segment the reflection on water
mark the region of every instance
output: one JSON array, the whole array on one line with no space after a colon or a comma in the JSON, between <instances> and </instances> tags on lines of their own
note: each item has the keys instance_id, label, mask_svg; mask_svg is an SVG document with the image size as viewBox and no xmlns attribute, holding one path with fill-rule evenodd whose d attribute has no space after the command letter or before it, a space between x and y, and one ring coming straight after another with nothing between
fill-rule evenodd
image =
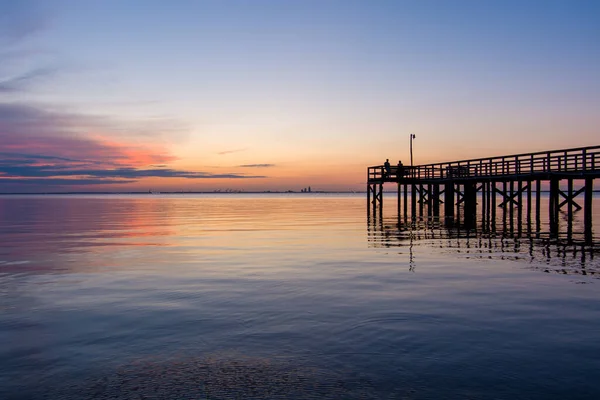
<instances>
[{"instance_id":1,"label":"reflection on water","mask_svg":"<svg viewBox=\"0 0 600 400\"><path fill-rule=\"evenodd\" d=\"M467 225L459 218L446 219L443 215L439 217L425 216L410 218L391 210L385 212L367 213L368 244L373 247L409 247L411 269L415 263L413 251L414 246L424 246L462 258L510 260L519 262L533 269L563 274L598 275L600 271L600 240L598 236L585 231L582 216L583 212L576 213L572 221L568 219L566 213L562 213L562 230L551 232L547 219L537 218L525 212L515 212L512 219L508 210L499 208L496 219L491 219L489 215L478 215L471 225ZM600 219L597 212L593 226L600 227ZM599 210L600 202L597 198L594 204L594 209ZM542 208L541 215L547 215L547 210ZM390 203L396 199L387 199Z\"/></svg>"},{"instance_id":2,"label":"reflection on water","mask_svg":"<svg viewBox=\"0 0 600 400\"><path fill-rule=\"evenodd\" d=\"M431 247L466 258L511 260L529 264L533 268L548 272L567 274L598 275L600 271L600 244L596 241L589 242L572 238L556 236L546 233L526 231L518 232L503 231L499 229L467 229L458 225L449 226L438 218L424 219L409 223L396 219L373 218L368 221L369 244L374 247L406 247L410 248L411 266L414 262L413 247L417 245Z\"/></svg>"},{"instance_id":3,"label":"reflection on water","mask_svg":"<svg viewBox=\"0 0 600 400\"><path fill-rule=\"evenodd\" d=\"M0 399L137 399L142 398L189 399L309 399L423 399L456 398L541 399L555 398L594 399L600 396L596 375L600 367L600 293L597 288L597 247L579 244L577 236L546 237L543 222L539 238L500 228L493 231L444 226L433 220L405 224L389 206L381 217L366 222L364 195L300 195L0 196L0 344Z\"/></svg>"}]
</instances>

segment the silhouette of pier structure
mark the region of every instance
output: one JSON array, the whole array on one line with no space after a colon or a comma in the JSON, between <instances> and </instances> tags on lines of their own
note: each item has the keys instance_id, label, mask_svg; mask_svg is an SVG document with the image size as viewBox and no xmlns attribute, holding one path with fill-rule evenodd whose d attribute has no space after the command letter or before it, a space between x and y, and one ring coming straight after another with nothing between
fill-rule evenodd
<instances>
[{"instance_id":1,"label":"silhouette of pier structure","mask_svg":"<svg viewBox=\"0 0 600 400\"><path fill-rule=\"evenodd\" d=\"M583 232L576 231L573 237L553 237L547 232L534 232L511 230L509 226L498 225L493 230L479 224L475 227L467 228L458 224L449 226L439 219L423 217L413 221L403 222L401 218L374 216L372 219L370 214L367 223L367 238L369 247L382 248L398 248L401 254L409 254L409 270L413 271L415 267L415 258L413 250L416 246L430 246L443 252L453 252L469 259L498 259L524 262L531 269L552 273L593 276L600 279L600 242L588 243L583 240Z\"/></svg>"},{"instance_id":2,"label":"silhouette of pier structure","mask_svg":"<svg viewBox=\"0 0 600 400\"><path fill-rule=\"evenodd\" d=\"M537 231L540 226L542 200L548 201L548 219L551 233L558 233L560 211L566 209L568 230L572 227L573 216L575 212L583 209L585 235L591 242L592 234L592 202L595 178L600 177L600 146L585 147L438 163L412 166L370 166L367 172L367 201L369 213L381 212L383 207L383 187L386 182L397 185L397 199L398 215L408 219L410 203L410 216L413 220L418 216L439 217L442 204L444 220L454 222L459 221L468 226L474 224L480 211L482 223L495 224L497 211L501 210L505 220L507 213L511 224L516 212L518 221L522 220L524 211L529 222L535 217ZM579 196L584 196L582 204Z\"/></svg>"}]
</instances>

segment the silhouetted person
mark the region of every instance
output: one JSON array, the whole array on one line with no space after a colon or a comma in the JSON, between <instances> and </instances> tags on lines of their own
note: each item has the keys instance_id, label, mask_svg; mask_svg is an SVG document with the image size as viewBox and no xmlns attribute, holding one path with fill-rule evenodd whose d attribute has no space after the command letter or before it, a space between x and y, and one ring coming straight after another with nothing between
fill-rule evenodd
<instances>
[{"instance_id":1,"label":"silhouetted person","mask_svg":"<svg viewBox=\"0 0 600 400\"><path fill-rule=\"evenodd\" d=\"M384 164L385 173L384 177L389 177L390 175L391 170L390 166L389 159L386 159L385 163Z\"/></svg>"},{"instance_id":2,"label":"silhouetted person","mask_svg":"<svg viewBox=\"0 0 600 400\"><path fill-rule=\"evenodd\" d=\"M397 170L397 177L399 178L403 177L404 173L404 168L403 164L401 160L398 161Z\"/></svg>"}]
</instances>

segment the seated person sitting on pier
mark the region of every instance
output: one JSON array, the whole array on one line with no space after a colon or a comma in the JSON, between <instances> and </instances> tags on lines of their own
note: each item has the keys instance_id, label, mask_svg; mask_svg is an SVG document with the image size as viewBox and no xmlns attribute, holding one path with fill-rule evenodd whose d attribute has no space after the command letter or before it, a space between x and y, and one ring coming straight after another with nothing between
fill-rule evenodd
<instances>
[{"instance_id":1,"label":"seated person sitting on pier","mask_svg":"<svg viewBox=\"0 0 600 400\"><path fill-rule=\"evenodd\" d=\"M384 167L385 171L384 172L384 178L386 178L390 176L391 171L390 162L389 164L389 159L386 159L385 164L384 162Z\"/></svg>"}]
</instances>

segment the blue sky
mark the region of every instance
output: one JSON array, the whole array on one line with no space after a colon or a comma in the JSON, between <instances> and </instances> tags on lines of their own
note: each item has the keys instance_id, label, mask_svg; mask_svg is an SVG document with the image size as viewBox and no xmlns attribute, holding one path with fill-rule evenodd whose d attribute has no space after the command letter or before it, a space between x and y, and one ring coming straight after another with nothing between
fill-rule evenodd
<instances>
[{"instance_id":1,"label":"blue sky","mask_svg":"<svg viewBox=\"0 0 600 400\"><path fill-rule=\"evenodd\" d=\"M600 3L591 1L43 1L0 1L0 153L13 153L3 161L13 169L0 170L0 190L40 191L65 188L65 181L81 190L117 190L153 187L167 189L209 190L227 188L254 190L297 190L308 185L325 190L363 189L365 168L386 159L408 159L408 133L416 133L415 162L421 163L598 144L600 97ZM29 166L44 168L44 178L17 174L26 161ZM39 163L40 157L55 157L52 165ZM91 165L102 171L89 175ZM25 161L14 154L32 156ZM126 167L127 174L114 173Z\"/></svg>"}]
</instances>

